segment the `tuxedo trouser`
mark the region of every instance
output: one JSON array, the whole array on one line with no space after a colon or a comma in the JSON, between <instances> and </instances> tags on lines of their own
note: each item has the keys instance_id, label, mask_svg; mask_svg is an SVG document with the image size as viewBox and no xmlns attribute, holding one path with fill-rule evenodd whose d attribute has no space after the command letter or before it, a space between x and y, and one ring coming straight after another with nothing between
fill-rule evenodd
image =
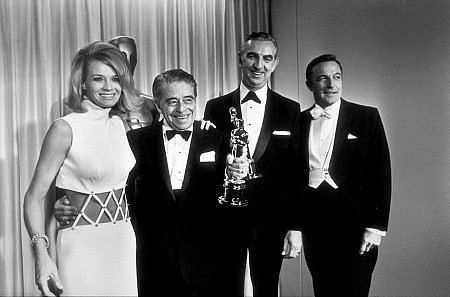
<instances>
[{"instance_id":1,"label":"tuxedo trouser","mask_svg":"<svg viewBox=\"0 0 450 297\"><path fill-rule=\"evenodd\" d=\"M215 288L215 295L224 296L244 296L244 291L245 269L248 249L249 255L249 264L254 296L278 296L278 289L279 275L283 259L281 254L283 246L283 239L284 235L280 231L270 230L267 228L260 228L252 227L250 222L248 209L225 209L220 219L224 222L221 226L218 239L218 252L219 257L217 266L218 276Z\"/></svg>"},{"instance_id":2,"label":"tuxedo trouser","mask_svg":"<svg viewBox=\"0 0 450 297\"><path fill-rule=\"evenodd\" d=\"M163 252L156 255L147 255L152 253L147 250L138 249L138 261L141 261L138 272L139 296L214 296L213 280L213 276L210 275L207 279L193 283L187 283L182 275L182 269L179 260L179 248L176 246L164 248ZM182 190L173 190L174 197L178 202L181 198Z\"/></svg>"},{"instance_id":3,"label":"tuxedo trouser","mask_svg":"<svg viewBox=\"0 0 450 297\"><path fill-rule=\"evenodd\" d=\"M253 230L252 234L253 236L249 248L249 258L250 272L253 288L254 296L269 296L278 297L278 290L279 276L283 259L282 255L284 234L281 232L273 230L268 230L266 227L261 230Z\"/></svg>"},{"instance_id":4,"label":"tuxedo trouser","mask_svg":"<svg viewBox=\"0 0 450 297\"><path fill-rule=\"evenodd\" d=\"M192 283L187 283L182 275L177 248L167 248L163 254L155 255L151 257L153 259L147 259L142 263L138 272L139 296L214 296L213 283L212 284L213 277L209 275L209 278Z\"/></svg>"},{"instance_id":5,"label":"tuxedo trouser","mask_svg":"<svg viewBox=\"0 0 450 297\"><path fill-rule=\"evenodd\" d=\"M336 295L351 296L368 296L370 287L372 273L376 263L378 252L377 247L373 247L370 252L358 255L364 229L358 222L357 209L350 199L343 194L340 189L334 189L327 182L323 182L317 189L309 188L304 198L305 225L303 232L303 239L305 258L312 277L315 296L332 296Z\"/></svg>"}]
</instances>

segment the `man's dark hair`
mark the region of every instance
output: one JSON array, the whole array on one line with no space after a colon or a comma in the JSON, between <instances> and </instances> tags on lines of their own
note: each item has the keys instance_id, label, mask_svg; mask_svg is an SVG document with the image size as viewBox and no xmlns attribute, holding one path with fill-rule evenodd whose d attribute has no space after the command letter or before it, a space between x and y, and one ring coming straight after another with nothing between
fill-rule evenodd
<instances>
[{"instance_id":1,"label":"man's dark hair","mask_svg":"<svg viewBox=\"0 0 450 297\"><path fill-rule=\"evenodd\" d=\"M172 69L162 73L155 77L152 87L153 96L158 104L162 98L162 88L172 83L179 82L184 82L192 86L194 90L194 96L197 97L197 84L193 76L185 71L181 69Z\"/></svg>"},{"instance_id":2,"label":"man's dark hair","mask_svg":"<svg viewBox=\"0 0 450 297\"><path fill-rule=\"evenodd\" d=\"M341 76L343 71L341 63L338 61L336 56L331 54L324 54L313 59L308 65L306 69L306 83L309 85L311 82L312 71L313 67L320 63L334 61L332 62L336 62L339 66L341 71Z\"/></svg>"}]
</instances>

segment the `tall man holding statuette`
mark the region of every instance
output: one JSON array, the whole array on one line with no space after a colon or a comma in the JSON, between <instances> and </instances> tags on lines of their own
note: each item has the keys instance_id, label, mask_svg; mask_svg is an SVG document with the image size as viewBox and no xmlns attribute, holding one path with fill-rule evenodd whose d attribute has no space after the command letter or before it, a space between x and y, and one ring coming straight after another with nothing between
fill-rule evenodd
<instances>
[{"instance_id":1,"label":"tall man holding statuette","mask_svg":"<svg viewBox=\"0 0 450 297\"><path fill-rule=\"evenodd\" d=\"M255 32L248 35L239 50L239 63L242 73L242 80L239 87L233 92L207 102L204 119L210 121L229 136L236 126L230 118L233 107L237 117L243 120L243 128L248 134L248 161L228 159L227 171L237 173L242 170L243 162L256 170L255 178L248 179L244 199L249 202L241 207L222 201L220 230L221 240L218 248L221 255L219 284L219 288L215 293L227 296L242 296L244 292L244 278L247 253L248 248L251 279L255 296L277 296L279 275L283 258L291 258L297 256L301 247L299 225L296 221L297 216L289 214L294 203L290 199L295 199L290 182L293 170L290 156L296 153L291 137L291 131L300 114L299 104L276 93L268 87L268 82L279 61L277 43L269 33Z\"/></svg>"}]
</instances>

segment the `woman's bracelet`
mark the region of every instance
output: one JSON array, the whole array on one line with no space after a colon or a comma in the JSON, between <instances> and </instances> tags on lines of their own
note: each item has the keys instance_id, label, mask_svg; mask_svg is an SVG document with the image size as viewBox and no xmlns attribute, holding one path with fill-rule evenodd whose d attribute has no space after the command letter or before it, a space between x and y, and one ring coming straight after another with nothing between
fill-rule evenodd
<instances>
[{"instance_id":1,"label":"woman's bracelet","mask_svg":"<svg viewBox=\"0 0 450 297\"><path fill-rule=\"evenodd\" d=\"M46 243L46 248L48 249L50 245L50 244L48 236L42 233L39 233L32 236L30 243L30 244L33 249L39 239L44 239Z\"/></svg>"}]
</instances>

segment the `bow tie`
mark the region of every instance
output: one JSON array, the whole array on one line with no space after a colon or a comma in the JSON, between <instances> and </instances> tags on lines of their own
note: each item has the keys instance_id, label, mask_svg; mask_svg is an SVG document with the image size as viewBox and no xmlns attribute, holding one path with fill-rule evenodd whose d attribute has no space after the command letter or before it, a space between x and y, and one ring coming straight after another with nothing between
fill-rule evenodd
<instances>
[{"instance_id":1,"label":"bow tie","mask_svg":"<svg viewBox=\"0 0 450 297\"><path fill-rule=\"evenodd\" d=\"M182 138L186 141L188 140L191 134L191 131L185 130L181 131L175 130L167 130L166 132L166 136L169 141L177 134L181 135Z\"/></svg>"},{"instance_id":2,"label":"bow tie","mask_svg":"<svg viewBox=\"0 0 450 297\"><path fill-rule=\"evenodd\" d=\"M257 96L254 91L249 91L246 96L242 99L241 104L243 104L248 101L251 100L255 101L257 103L261 103L261 101Z\"/></svg>"},{"instance_id":3,"label":"bow tie","mask_svg":"<svg viewBox=\"0 0 450 297\"><path fill-rule=\"evenodd\" d=\"M324 110L322 107L316 105L310 112L313 119L316 119L323 116L324 117L328 118L328 119L332 118L332 114L328 111Z\"/></svg>"}]
</instances>

